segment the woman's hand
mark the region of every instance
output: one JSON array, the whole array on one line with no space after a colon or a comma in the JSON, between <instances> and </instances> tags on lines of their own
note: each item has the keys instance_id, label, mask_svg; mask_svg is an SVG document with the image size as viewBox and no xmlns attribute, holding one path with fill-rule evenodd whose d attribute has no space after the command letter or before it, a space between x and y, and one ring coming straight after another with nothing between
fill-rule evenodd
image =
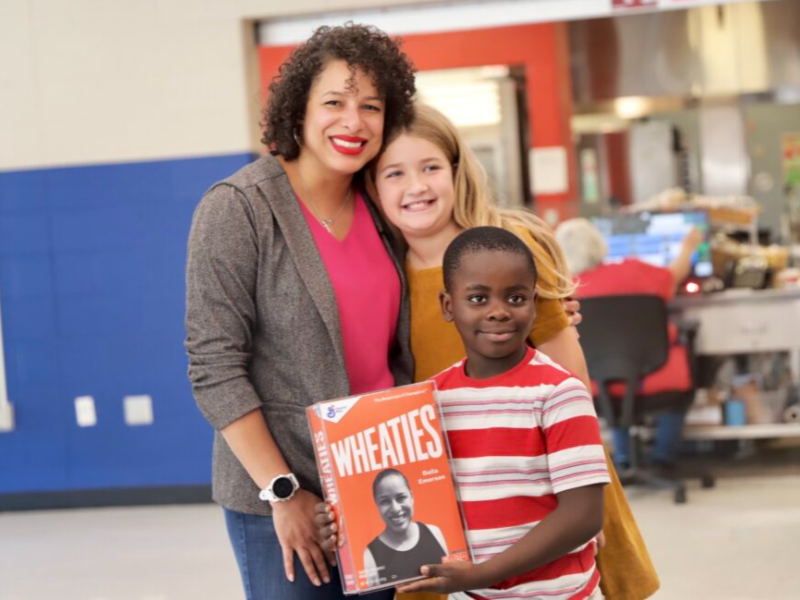
<instances>
[{"instance_id":1,"label":"woman's hand","mask_svg":"<svg viewBox=\"0 0 800 600\"><path fill-rule=\"evenodd\" d=\"M329 584L330 578L325 556L318 541L317 528L314 521L315 507L322 499L307 490L299 489L289 501L273 503L273 519L276 533L283 552L284 567L287 578L293 582L295 578L294 567L294 553L296 553L308 576L314 585L320 586L322 581Z\"/></svg>"},{"instance_id":2,"label":"woman's hand","mask_svg":"<svg viewBox=\"0 0 800 600\"><path fill-rule=\"evenodd\" d=\"M480 589L489 585L481 575L481 566L469 562L455 561L446 563L422 566L421 571L426 578L397 588L397 593L433 592L441 594L447 594L460 591Z\"/></svg>"},{"instance_id":3,"label":"woman's hand","mask_svg":"<svg viewBox=\"0 0 800 600\"><path fill-rule=\"evenodd\" d=\"M564 309L566 311L569 321L570 326L576 326L580 324L583 318L580 312L580 301L573 297L567 297L562 300Z\"/></svg>"},{"instance_id":4,"label":"woman's hand","mask_svg":"<svg viewBox=\"0 0 800 600\"><path fill-rule=\"evenodd\" d=\"M326 553L332 566L336 564L333 553L337 546L339 539L337 534L338 528L335 515L331 506L326 502L321 502L315 505L315 523L317 527L321 547Z\"/></svg>"}]
</instances>

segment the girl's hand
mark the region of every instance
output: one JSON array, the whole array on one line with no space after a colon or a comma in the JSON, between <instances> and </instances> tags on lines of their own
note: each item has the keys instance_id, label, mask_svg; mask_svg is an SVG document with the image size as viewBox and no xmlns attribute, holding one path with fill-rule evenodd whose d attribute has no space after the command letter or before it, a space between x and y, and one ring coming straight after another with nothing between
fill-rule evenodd
<instances>
[{"instance_id":1,"label":"girl's hand","mask_svg":"<svg viewBox=\"0 0 800 600\"><path fill-rule=\"evenodd\" d=\"M595 556L597 556L601 550L605 547L606 543L606 539L604 533L601 531L596 538L596 545Z\"/></svg>"},{"instance_id":2,"label":"girl's hand","mask_svg":"<svg viewBox=\"0 0 800 600\"><path fill-rule=\"evenodd\" d=\"M421 571L427 578L397 588L397 592L401 594L419 592L433 592L441 594L447 594L455 592L478 589L492 585L483 580L480 566L469 562L455 561L447 563L422 566Z\"/></svg>"},{"instance_id":3,"label":"girl's hand","mask_svg":"<svg viewBox=\"0 0 800 600\"><path fill-rule=\"evenodd\" d=\"M583 318L580 312L580 301L573 297L568 297L562 300L564 308L569 319L570 326L576 326L580 324Z\"/></svg>"},{"instance_id":4,"label":"girl's hand","mask_svg":"<svg viewBox=\"0 0 800 600\"><path fill-rule=\"evenodd\" d=\"M338 528L335 515L331 506L326 502L321 502L315 505L315 515L314 520L317 527L321 548L325 551L332 566L336 565L334 553L338 543Z\"/></svg>"},{"instance_id":5,"label":"girl's hand","mask_svg":"<svg viewBox=\"0 0 800 600\"><path fill-rule=\"evenodd\" d=\"M314 522L315 506L321 499L307 490L299 489L289 501L273 503L273 520L277 536L282 549L285 572L288 579L293 582L295 578L294 567L294 554L296 553L313 585L320 586L322 581L329 584L330 578L325 556L318 541L317 529Z\"/></svg>"}]
</instances>

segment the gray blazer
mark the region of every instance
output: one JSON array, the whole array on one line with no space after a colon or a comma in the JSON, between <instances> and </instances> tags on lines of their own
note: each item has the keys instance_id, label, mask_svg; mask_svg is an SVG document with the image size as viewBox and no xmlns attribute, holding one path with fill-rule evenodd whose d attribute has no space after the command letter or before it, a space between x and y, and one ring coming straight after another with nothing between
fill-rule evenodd
<instances>
[{"instance_id":1,"label":"gray blazer","mask_svg":"<svg viewBox=\"0 0 800 600\"><path fill-rule=\"evenodd\" d=\"M275 440L303 488L321 494L305 408L320 400L350 395L336 298L328 275L285 171L274 157L265 156L208 189L195 211L188 246L187 280L186 347L189 358L189 375L198 407L215 429L213 469L213 497L220 505L243 513L270 515L270 505L258 499L258 489L218 431L254 409L260 409ZM402 282L402 301L395 346L389 360L397 385L409 384L414 376L409 344L410 333L408 292L402 265L398 262L387 231L375 207L367 202L379 233L395 263Z\"/></svg>"}]
</instances>

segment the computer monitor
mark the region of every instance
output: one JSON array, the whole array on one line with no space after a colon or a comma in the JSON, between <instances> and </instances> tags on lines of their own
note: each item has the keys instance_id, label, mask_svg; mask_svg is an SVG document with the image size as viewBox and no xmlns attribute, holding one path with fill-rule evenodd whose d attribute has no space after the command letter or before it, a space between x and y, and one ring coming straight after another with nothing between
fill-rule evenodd
<instances>
[{"instance_id":1,"label":"computer monitor","mask_svg":"<svg viewBox=\"0 0 800 600\"><path fill-rule=\"evenodd\" d=\"M696 227L704 233L704 240L692 257L693 275L698 278L710 277L713 271L709 243L708 214L703 211L686 211L684 212L644 212L611 216L595 217L591 219L602 233L607 243L609 251L605 263L619 262L628 257L633 257L657 266L666 267L671 264L680 253L682 241L692 227Z\"/></svg>"}]
</instances>

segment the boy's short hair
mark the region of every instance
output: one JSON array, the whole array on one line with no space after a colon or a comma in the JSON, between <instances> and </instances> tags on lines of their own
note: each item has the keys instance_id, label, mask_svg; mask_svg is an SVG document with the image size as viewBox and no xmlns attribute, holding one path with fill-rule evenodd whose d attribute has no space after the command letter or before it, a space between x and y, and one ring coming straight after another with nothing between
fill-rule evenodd
<instances>
[{"instance_id":1,"label":"boy's short hair","mask_svg":"<svg viewBox=\"0 0 800 600\"><path fill-rule=\"evenodd\" d=\"M450 292L453 279L461 265L464 256L471 253L481 251L496 251L507 252L519 255L525 258L536 286L538 272L532 252L528 246L516 235L504 229L490 226L482 226L468 229L459 234L450 244L445 252L443 260L443 274L445 289Z\"/></svg>"}]
</instances>

